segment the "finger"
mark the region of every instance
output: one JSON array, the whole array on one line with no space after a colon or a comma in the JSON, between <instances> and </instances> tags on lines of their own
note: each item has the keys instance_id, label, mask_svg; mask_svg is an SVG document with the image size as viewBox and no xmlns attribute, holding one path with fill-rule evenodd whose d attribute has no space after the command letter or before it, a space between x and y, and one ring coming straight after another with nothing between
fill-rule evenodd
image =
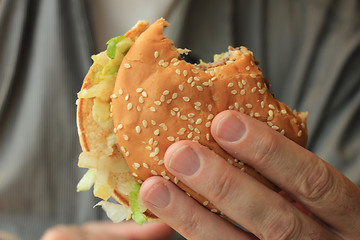
<instances>
[{"instance_id":1,"label":"finger","mask_svg":"<svg viewBox=\"0 0 360 240\"><path fill-rule=\"evenodd\" d=\"M177 231L187 239L238 239L243 239L245 240L254 239L254 237L209 211L199 204L170 182L161 177L153 177L146 180L142 185L140 192L140 197L144 203L151 211Z\"/></svg>"},{"instance_id":2,"label":"finger","mask_svg":"<svg viewBox=\"0 0 360 240\"><path fill-rule=\"evenodd\" d=\"M238 159L252 166L270 180L289 193L298 201L302 203L308 209L344 235L351 236L360 235L360 221L358 221L360 214L360 191L358 187L327 163L315 155L273 130L263 123L238 112L232 111L226 111L219 114L214 118L211 129L212 134L214 138L221 147ZM354 233L353 229L357 229Z\"/></svg>"},{"instance_id":3,"label":"finger","mask_svg":"<svg viewBox=\"0 0 360 240\"><path fill-rule=\"evenodd\" d=\"M52 228L47 231L44 235L41 240L110 240L130 240L134 239L139 240L156 240L167 239L173 234L173 230L165 224L161 223L147 223L142 226L140 226L133 222L129 222L116 224L108 222L91 222L81 226L67 225L60 225Z\"/></svg>"},{"instance_id":4,"label":"finger","mask_svg":"<svg viewBox=\"0 0 360 240\"><path fill-rule=\"evenodd\" d=\"M93 233L100 233L100 234L104 233L111 234L115 236L121 236L127 239L146 240L156 240L169 239L174 233L173 229L166 224L162 223L146 223L141 226L132 221L130 222L125 222L117 224L112 223L108 222L91 222L86 224L82 226L84 230Z\"/></svg>"},{"instance_id":5,"label":"finger","mask_svg":"<svg viewBox=\"0 0 360 240\"><path fill-rule=\"evenodd\" d=\"M327 239L337 239L334 235L322 227L312 219L306 215L302 213L291 204L278 194L267 188L239 169L228 164L228 162L207 148L193 141L182 141L171 145L166 152L164 162L169 171L185 184L207 198L226 215L250 231L261 239L296 239L300 236L304 236L309 237L313 235Z\"/></svg>"}]
</instances>

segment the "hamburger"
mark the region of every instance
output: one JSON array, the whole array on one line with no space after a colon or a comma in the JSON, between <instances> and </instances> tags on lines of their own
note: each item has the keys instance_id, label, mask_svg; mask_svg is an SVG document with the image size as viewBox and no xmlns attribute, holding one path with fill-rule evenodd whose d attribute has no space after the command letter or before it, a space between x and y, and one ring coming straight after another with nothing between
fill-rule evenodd
<instances>
[{"instance_id":1,"label":"hamburger","mask_svg":"<svg viewBox=\"0 0 360 240\"><path fill-rule=\"evenodd\" d=\"M114 222L132 218L140 224L150 219L157 219L155 215L145 208L139 200L139 189L144 180L152 176L161 176L175 184L190 196L216 214L223 215L211 202L182 183L165 168L163 158L166 150L172 143L182 140L192 140L200 143L224 158L230 164L240 169L273 190L278 191L276 186L251 167L234 158L222 149L213 139L210 132L211 120L220 112L228 109L239 111L267 124L271 128L302 146L306 145L307 140L306 113L291 110L287 105L277 100L269 91L270 83L264 78L252 53L245 47L229 47L227 52L215 55L212 63L191 64L183 60L183 55L188 54L190 50L177 48L163 33L163 29L170 24L163 19L159 19L150 26L147 21L140 21L124 35L108 40L107 50L91 57L94 62L84 80L81 90L78 94L77 109L77 124L82 152L79 157L78 166L89 169L78 184L78 191L88 190L93 187L94 196L103 199L99 203Z\"/></svg>"}]
</instances>

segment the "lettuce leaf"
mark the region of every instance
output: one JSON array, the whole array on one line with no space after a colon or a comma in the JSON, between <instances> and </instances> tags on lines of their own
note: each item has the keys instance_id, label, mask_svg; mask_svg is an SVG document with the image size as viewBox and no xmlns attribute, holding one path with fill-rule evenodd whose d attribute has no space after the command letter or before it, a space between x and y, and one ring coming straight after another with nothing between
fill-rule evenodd
<instances>
[{"instance_id":1,"label":"lettuce leaf","mask_svg":"<svg viewBox=\"0 0 360 240\"><path fill-rule=\"evenodd\" d=\"M141 185L139 184L135 184L133 188L133 191L130 192L129 197L129 202L130 208L132 212L132 218L137 224L141 226L143 223L147 221L147 219L146 217L141 210L140 200L139 199L139 193Z\"/></svg>"},{"instance_id":2,"label":"lettuce leaf","mask_svg":"<svg viewBox=\"0 0 360 240\"><path fill-rule=\"evenodd\" d=\"M121 41L126 38L126 37L122 35L117 37L112 38L106 43L107 45L107 56L112 59L114 59L116 54L116 47L117 43Z\"/></svg>"}]
</instances>

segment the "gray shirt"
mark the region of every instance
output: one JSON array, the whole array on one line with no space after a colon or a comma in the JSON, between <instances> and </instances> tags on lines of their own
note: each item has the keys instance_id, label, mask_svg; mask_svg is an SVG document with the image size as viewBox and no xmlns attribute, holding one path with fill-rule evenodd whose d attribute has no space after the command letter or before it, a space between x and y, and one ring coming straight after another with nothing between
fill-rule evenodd
<instances>
[{"instance_id":1,"label":"gray shirt","mask_svg":"<svg viewBox=\"0 0 360 240\"><path fill-rule=\"evenodd\" d=\"M90 192L76 193L76 184L85 170L77 168L77 158L80 151L75 122L75 100L83 79L91 63L90 55L106 47L99 36L106 39L115 36L101 31L101 20L92 1L48 0L4 0L0 6L0 232L5 231L26 239L38 239L45 229L55 224L79 224L90 220L105 219L101 210L91 208L97 201ZM360 6L357 0L339 1L324 0L292 1L281 0L269 1L239 1L223 0L191 1L165 1L167 8L153 15L154 19L164 16L173 24L165 33L177 46L192 49L192 59L201 58L208 62L213 54L226 51L228 45L237 46L244 45L253 51L265 76L271 81L272 91L277 98L300 111L308 111L309 139L308 148L340 170L353 181L360 185ZM117 16L127 23L112 30L111 34L119 35L125 32L138 20L147 17L146 10L155 9L152 1L141 1L142 12L137 12L135 22L129 17L135 10L136 1L121 1L123 14Z\"/></svg>"}]
</instances>

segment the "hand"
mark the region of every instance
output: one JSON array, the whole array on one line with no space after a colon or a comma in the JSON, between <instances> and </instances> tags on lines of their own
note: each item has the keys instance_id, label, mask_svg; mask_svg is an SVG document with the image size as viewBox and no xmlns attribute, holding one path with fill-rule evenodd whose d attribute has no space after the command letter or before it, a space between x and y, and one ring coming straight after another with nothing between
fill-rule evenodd
<instances>
[{"instance_id":1,"label":"hand","mask_svg":"<svg viewBox=\"0 0 360 240\"><path fill-rule=\"evenodd\" d=\"M360 191L358 187L330 165L315 155L270 128L265 124L238 112L232 111L226 111L217 115L212 124L211 129L212 135L220 146L234 157L252 166L262 174L286 192L286 197L267 188L205 147L195 142L189 141L180 141L170 146L165 155L165 165L169 171L184 183L207 198L213 203L227 216L251 232L247 232L206 209L184 193L172 183L160 177L152 177L144 182L140 191L140 195L145 205L154 213L185 237L191 239L352 239L359 239L360 233ZM298 203L294 205L288 200L289 196ZM307 214L303 211L312 213Z\"/></svg>"},{"instance_id":2,"label":"hand","mask_svg":"<svg viewBox=\"0 0 360 240\"><path fill-rule=\"evenodd\" d=\"M150 239L156 240L169 239L172 234L173 234L173 230L167 225L162 223L147 223L142 226L140 226L133 222L130 222L115 224L107 222L92 222L81 226L57 226L50 229L45 233L41 240L152 240Z\"/></svg>"}]
</instances>

